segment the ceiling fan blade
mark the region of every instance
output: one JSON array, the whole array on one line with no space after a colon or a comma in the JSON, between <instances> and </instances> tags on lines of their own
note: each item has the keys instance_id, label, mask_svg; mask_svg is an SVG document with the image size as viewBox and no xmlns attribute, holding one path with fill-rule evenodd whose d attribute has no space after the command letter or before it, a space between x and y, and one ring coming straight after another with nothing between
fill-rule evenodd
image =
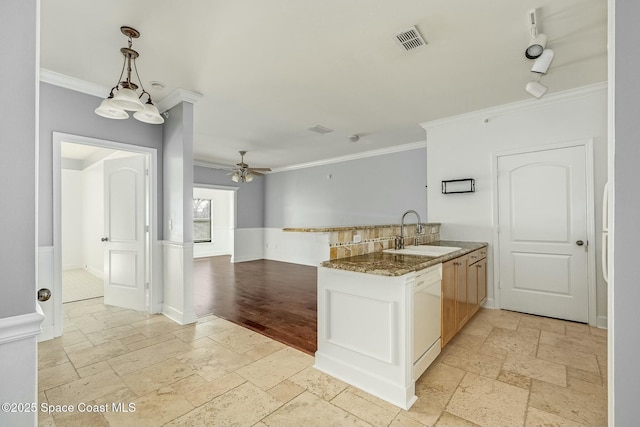
<instances>
[{"instance_id":1,"label":"ceiling fan blade","mask_svg":"<svg viewBox=\"0 0 640 427\"><path fill-rule=\"evenodd\" d=\"M269 168L250 168L251 170L256 171L271 171L271 169Z\"/></svg>"},{"instance_id":2,"label":"ceiling fan blade","mask_svg":"<svg viewBox=\"0 0 640 427\"><path fill-rule=\"evenodd\" d=\"M257 176L263 176L264 174L255 170L251 169L249 169L249 173L250 173Z\"/></svg>"}]
</instances>

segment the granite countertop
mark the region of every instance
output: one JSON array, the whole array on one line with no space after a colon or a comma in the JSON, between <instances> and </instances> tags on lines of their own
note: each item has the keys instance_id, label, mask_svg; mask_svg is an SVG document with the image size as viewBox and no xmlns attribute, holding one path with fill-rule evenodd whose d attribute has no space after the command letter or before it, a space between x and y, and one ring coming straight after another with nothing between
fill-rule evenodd
<instances>
[{"instance_id":1,"label":"granite countertop","mask_svg":"<svg viewBox=\"0 0 640 427\"><path fill-rule=\"evenodd\" d=\"M282 231L287 232L326 232L341 231L371 229L377 228L396 227L400 227L402 224L388 224L384 225L365 225L343 226L330 226L322 227L324 226L312 227L299 227L283 228ZM441 225L441 223L421 223L422 225L427 226ZM408 225L412 225L416 222L405 224Z\"/></svg>"},{"instance_id":2,"label":"granite countertop","mask_svg":"<svg viewBox=\"0 0 640 427\"><path fill-rule=\"evenodd\" d=\"M398 254L378 252L321 262L322 267L365 273L386 276L399 276L424 269L437 264L459 257L488 245L484 242L440 241L428 244L431 246L447 246L460 247L461 249L444 255L435 257L431 256Z\"/></svg>"}]
</instances>

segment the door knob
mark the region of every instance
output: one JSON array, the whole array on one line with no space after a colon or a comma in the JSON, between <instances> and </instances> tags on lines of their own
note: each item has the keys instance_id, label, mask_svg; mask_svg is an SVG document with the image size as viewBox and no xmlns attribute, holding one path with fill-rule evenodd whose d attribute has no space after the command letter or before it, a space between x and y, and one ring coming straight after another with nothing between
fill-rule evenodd
<instances>
[{"instance_id":1,"label":"door knob","mask_svg":"<svg viewBox=\"0 0 640 427\"><path fill-rule=\"evenodd\" d=\"M49 300L51 296L51 292L50 290L46 288L41 288L43 289L38 290L37 296L38 300L39 301L43 302Z\"/></svg>"},{"instance_id":2,"label":"door knob","mask_svg":"<svg viewBox=\"0 0 640 427\"><path fill-rule=\"evenodd\" d=\"M107 242L109 240L108 237L104 237L102 238L101 239L102 242Z\"/></svg>"},{"instance_id":3,"label":"door knob","mask_svg":"<svg viewBox=\"0 0 640 427\"><path fill-rule=\"evenodd\" d=\"M579 241L576 241L576 244L579 246L583 246L584 244L585 243L581 240L577 240Z\"/></svg>"}]
</instances>

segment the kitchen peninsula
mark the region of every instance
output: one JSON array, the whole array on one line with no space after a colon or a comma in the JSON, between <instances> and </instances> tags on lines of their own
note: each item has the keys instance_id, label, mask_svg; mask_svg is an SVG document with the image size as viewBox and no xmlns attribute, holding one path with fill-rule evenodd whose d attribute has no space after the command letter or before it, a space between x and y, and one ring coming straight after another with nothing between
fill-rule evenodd
<instances>
[{"instance_id":1,"label":"kitchen peninsula","mask_svg":"<svg viewBox=\"0 0 640 427\"><path fill-rule=\"evenodd\" d=\"M478 274L486 274L486 269L475 268L477 263L486 264L486 243L460 242L432 240L427 247L445 250L445 254L427 255L443 251L424 251L424 255L400 253L391 249L374 251L360 255L332 259L322 263L318 270L318 350L315 355L316 368L407 410L416 401L415 382L439 354L442 344L441 338L446 333L449 340L479 308L487 289L479 290L479 283L486 288L486 279L478 279ZM442 318L449 323L450 317L453 321L455 331L443 330ZM473 281L468 270L473 263ZM426 249L426 245L412 248ZM413 246L407 246L408 253Z\"/></svg>"}]
</instances>

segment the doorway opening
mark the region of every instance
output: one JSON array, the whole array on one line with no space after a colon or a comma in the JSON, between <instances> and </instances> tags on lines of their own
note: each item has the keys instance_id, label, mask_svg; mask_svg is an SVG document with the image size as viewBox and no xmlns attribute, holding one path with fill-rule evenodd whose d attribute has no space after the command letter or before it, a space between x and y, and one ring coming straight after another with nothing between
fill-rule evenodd
<instances>
[{"instance_id":1,"label":"doorway opening","mask_svg":"<svg viewBox=\"0 0 640 427\"><path fill-rule=\"evenodd\" d=\"M102 239L104 235L104 163L111 159L138 155L132 152L119 151L97 146L66 142L61 143L61 223L62 263L62 302L66 303L100 297L104 297L104 260Z\"/></svg>"},{"instance_id":2,"label":"doorway opening","mask_svg":"<svg viewBox=\"0 0 640 427\"><path fill-rule=\"evenodd\" d=\"M153 262L157 255L158 218L156 173L157 169L157 153L156 149L110 141L53 132L53 244L51 270L39 273L53 276L52 298L42 306L45 317L40 342L63 335L63 303L74 300L100 297L100 282L105 304L123 308L132 308L147 313L160 312L161 298L159 263ZM75 275L81 283L74 284L62 279ZM89 279L94 285L87 286Z\"/></svg>"},{"instance_id":3,"label":"doorway opening","mask_svg":"<svg viewBox=\"0 0 640 427\"><path fill-rule=\"evenodd\" d=\"M237 187L230 187L198 184L193 190L193 232L194 248L193 252L194 258L194 310L197 316L201 317L211 314L210 301L213 294L213 283L207 280L200 280L200 275L195 273L195 269L201 270L200 265L210 260L217 260L213 265L219 265L218 262L231 263L234 256L234 238L236 223L236 203Z\"/></svg>"}]
</instances>

